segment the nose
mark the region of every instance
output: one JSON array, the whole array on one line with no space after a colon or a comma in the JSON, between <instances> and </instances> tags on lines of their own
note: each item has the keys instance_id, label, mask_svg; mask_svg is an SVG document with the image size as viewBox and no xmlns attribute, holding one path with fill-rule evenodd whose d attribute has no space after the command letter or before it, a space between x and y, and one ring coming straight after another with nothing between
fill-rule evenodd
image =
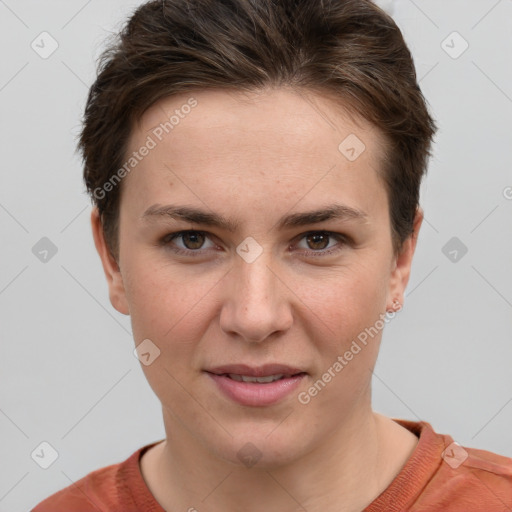
<instances>
[{"instance_id":1,"label":"nose","mask_svg":"<svg viewBox=\"0 0 512 512\"><path fill-rule=\"evenodd\" d=\"M271 259L265 256L265 252L252 263L248 263L241 258L235 263L234 267L224 278L228 280L224 288L224 299L220 317L220 325L222 330L231 336L236 336L248 342L261 342L273 335L287 331L291 327L293 320L290 299L290 291L272 267Z\"/></svg>"}]
</instances>

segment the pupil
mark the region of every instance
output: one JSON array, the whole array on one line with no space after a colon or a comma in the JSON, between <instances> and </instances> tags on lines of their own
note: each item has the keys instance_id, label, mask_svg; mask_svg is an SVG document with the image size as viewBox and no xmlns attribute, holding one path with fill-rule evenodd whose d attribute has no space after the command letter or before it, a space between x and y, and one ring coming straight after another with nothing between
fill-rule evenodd
<instances>
[{"instance_id":1,"label":"pupil","mask_svg":"<svg viewBox=\"0 0 512 512\"><path fill-rule=\"evenodd\" d=\"M319 239L323 239L324 244L320 242L321 247L313 247L311 248L318 249L324 249L328 244L328 237L324 234L312 234L314 235L309 235L307 239L310 246L313 245L313 246L318 243ZM313 241L312 244L310 242Z\"/></svg>"}]
</instances>

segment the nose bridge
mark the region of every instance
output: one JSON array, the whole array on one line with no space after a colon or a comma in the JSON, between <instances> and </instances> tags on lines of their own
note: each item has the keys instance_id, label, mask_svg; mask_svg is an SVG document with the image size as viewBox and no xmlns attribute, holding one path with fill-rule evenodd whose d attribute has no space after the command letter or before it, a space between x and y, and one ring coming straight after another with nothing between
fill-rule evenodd
<instances>
[{"instance_id":1,"label":"nose bridge","mask_svg":"<svg viewBox=\"0 0 512 512\"><path fill-rule=\"evenodd\" d=\"M273 271L271 253L263 251L257 258L250 262L241 256L230 273L230 280L221 316L221 326L224 331L234 333L247 340L254 341L262 341L275 332L286 330L291 324L291 315L286 297Z\"/></svg>"},{"instance_id":2,"label":"nose bridge","mask_svg":"<svg viewBox=\"0 0 512 512\"><path fill-rule=\"evenodd\" d=\"M242 261L238 262L236 274L237 274L238 282L242 299L246 299L253 303L264 303L269 304L274 298L275 284L275 276L269 268L271 261L270 255L268 253L260 255L254 262Z\"/></svg>"}]
</instances>

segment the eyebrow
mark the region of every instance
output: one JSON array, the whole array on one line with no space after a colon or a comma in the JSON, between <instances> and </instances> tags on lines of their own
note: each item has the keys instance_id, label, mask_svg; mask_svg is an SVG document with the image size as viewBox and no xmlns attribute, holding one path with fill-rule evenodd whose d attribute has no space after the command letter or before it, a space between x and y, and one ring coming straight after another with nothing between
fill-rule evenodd
<instances>
[{"instance_id":1,"label":"eyebrow","mask_svg":"<svg viewBox=\"0 0 512 512\"><path fill-rule=\"evenodd\" d=\"M161 217L179 220L201 225L205 225L219 228L230 232L234 232L238 229L238 224L216 213L206 211L193 207L188 206L164 205L155 204L151 206L145 211L141 217L144 220L152 220ZM282 217L278 223L278 229L282 229L308 225L334 219L343 221L354 220L360 222L365 222L369 216L361 210L340 204L332 204L317 210L289 214Z\"/></svg>"}]
</instances>

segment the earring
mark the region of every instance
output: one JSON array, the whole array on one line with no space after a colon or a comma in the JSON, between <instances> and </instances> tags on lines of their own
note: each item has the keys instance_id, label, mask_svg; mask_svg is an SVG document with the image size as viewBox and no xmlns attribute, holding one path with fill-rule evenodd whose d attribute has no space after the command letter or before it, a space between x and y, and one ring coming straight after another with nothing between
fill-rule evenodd
<instances>
[{"instance_id":1,"label":"earring","mask_svg":"<svg viewBox=\"0 0 512 512\"><path fill-rule=\"evenodd\" d=\"M402 305L398 299L394 299L392 304L391 309L388 309L387 312L396 312L401 310L402 306Z\"/></svg>"}]
</instances>

